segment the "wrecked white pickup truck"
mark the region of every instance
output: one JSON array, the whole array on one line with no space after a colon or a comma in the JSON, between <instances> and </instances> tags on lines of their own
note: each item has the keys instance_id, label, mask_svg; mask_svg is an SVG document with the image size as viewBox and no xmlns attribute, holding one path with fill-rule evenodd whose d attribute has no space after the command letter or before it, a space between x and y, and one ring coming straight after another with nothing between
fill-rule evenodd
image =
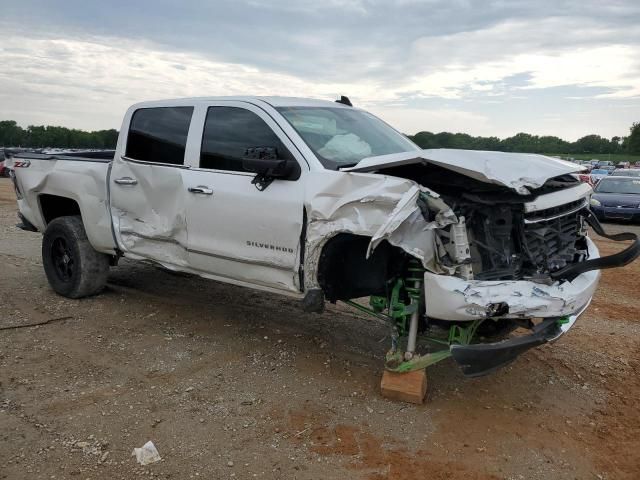
<instances>
[{"instance_id":1,"label":"wrecked white pickup truck","mask_svg":"<svg viewBox=\"0 0 640 480\"><path fill-rule=\"evenodd\" d=\"M108 271L121 257L157 263L165 268L299 298L307 311L322 312L325 301L343 301L389 323L393 335L385 368L399 372L419 369L451 355L467 375L481 375L504 365L529 348L555 339L568 330L588 305L599 281L600 269L624 265L639 256L640 244L634 234L606 235L588 208L591 188L570 176L580 166L540 155L460 150L421 150L400 133L367 112L353 107L346 97L336 102L286 98L229 97L184 99L135 104L126 112L115 151L83 154L18 154L10 161L23 228L44 233L42 251L45 273L55 292L73 299L98 293L106 283ZM587 232L587 222L599 234L615 240L632 240L632 244L616 255L602 259ZM440 349L416 352L419 332L439 345Z\"/></svg>"}]
</instances>

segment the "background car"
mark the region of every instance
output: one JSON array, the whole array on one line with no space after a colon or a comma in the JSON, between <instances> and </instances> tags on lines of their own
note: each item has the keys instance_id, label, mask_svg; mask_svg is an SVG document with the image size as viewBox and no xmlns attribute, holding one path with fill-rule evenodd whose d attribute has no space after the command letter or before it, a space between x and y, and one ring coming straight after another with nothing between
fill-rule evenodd
<instances>
[{"instance_id":1,"label":"background car","mask_svg":"<svg viewBox=\"0 0 640 480\"><path fill-rule=\"evenodd\" d=\"M640 169L616 169L610 174L613 176L625 176L637 178L640 178Z\"/></svg>"},{"instance_id":2,"label":"background car","mask_svg":"<svg viewBox=\"0 0 640 480\"><path fill-rule=\"evenodd\" d=\"M571 175L581 182L586 183L592 186L593 187L594 185L592 181L591 177L589 173L577 173Z\"/></svg>"},{"instance_id":3,"label":"background car","mask_svg":"<svg viewBox=\"0 0 640 480\"><path fill-rule=\"evenodd\" d=\"M640 178L634 177L610 176L602 179L595 188L590 201L591 205L591 209L599 220L611 220L640 221Z\"/></svg>"},{"instance_id":4,"label":"background car","mask_svg":"<svg viewBox=\"0 0 640 480\"><path fill-rule=\"evenodd\" d=\"M594 168L590 173L592 184L596 184L602 179L606 177L610 174L609 170L606 169Z\"/></svg>"},{"instance_id":5,"label":"background car","mask_svg":"<svg viewBox=\"0 0 640 480\"><path fill-rule=\"evenodd\" d=\"M5 162L6 161L2 160L0 162L0 177L8 177L9 175L9 169L5 166Z\"/></svg>"}]
</instances>

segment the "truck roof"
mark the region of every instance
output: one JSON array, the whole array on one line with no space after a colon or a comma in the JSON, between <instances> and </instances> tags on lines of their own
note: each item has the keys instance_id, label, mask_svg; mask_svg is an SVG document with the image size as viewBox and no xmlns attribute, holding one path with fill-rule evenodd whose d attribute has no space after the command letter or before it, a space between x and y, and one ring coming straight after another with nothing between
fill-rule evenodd
<instances>
[{"instance_id":1,"label":"truck roof","mask_svg":"<svg viewBox=\"0 0 640 480\"><path fill-rule=\"evenodd\" d=\"M266 103L274 107L296 106L317 107L353 108L334 101L306 98L275 96L212 96L210 97L194 97L170 99L151 101L147 101L134 104L132 108L156 107L166 105L187 105L217 101L240 101L254 103Z\"/></svg>"}]
</instances>

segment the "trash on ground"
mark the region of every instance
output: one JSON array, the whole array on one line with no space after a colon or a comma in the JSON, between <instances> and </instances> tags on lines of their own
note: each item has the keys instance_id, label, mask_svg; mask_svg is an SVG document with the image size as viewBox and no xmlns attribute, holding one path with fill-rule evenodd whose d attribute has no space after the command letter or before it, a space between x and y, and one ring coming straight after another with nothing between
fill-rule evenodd
<instances>
[{"instance_id":1,"label":"trash on ground","mask_svg":"<svg viewBox=\"0 0 640 480\"><path fill-rule=\"evenodd\" d=\"M140 448L134 448L132 455L136 457L137 462L142 465L146 465L160 461L161 459L160 455L152 441L148 441Z\"/></svg>"}]
</instances>

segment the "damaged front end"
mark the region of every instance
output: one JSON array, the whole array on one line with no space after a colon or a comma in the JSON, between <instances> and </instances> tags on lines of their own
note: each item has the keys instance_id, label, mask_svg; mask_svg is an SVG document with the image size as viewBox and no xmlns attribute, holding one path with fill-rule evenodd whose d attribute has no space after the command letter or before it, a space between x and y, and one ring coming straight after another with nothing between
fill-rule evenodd
<instances>
[{"instance_id":1,"label":"damaged front end","mask_svg":"<svg viewBox=\"0 0 640 480\"><path fill-rule=\"evenodd\" d=\"M474 152L459 151L455 154L429 153L424 150L419 158L363 161L364 165L349 170L381 173L379 178L410 180L409 184L367 239L366 259L359 264L348 260L350 280L337 281L334 263L325 262L319 273L320 286L331 301L342 300L359 309L388 321L392 328L392 346L387 356L386 369L399 372L419 369L452 356L466 375L476 376L488 373L510 362L527 349L556 339L570 328L589 304L599 281L600 269L625 265L640 255L640 243L634 234L607 235L588 209L591 188L566 174L569 167L552 163L547 176L515 176L513 166L503 176L496 172L487 151L475 165L464 163L462 157L474 157ZM618 254L603 259L587 233L588 224L598 234L614 240L632 240L633 244ZM339 220L345 232L363 235L365 215L360 210L354 218L351 203ZM367 286L361 290L347 286L359 281L356 270L368 269L363 281ZM419 332L430 345L429 353L417 355ZM522 160L518 154L498 154L498 168L505 168L505 159ZM368 306L352 299L366 295L370 297ZM406 349L399 348L401 338L406 338ZM311 216L310 227L319 219ZM381 266L371 269L371 260ZM339 221L334 216L328 223ZM546 160L535 158L542 165ZM359 255L354 251L346 257Z\"/></svg>"}]
</instances>

